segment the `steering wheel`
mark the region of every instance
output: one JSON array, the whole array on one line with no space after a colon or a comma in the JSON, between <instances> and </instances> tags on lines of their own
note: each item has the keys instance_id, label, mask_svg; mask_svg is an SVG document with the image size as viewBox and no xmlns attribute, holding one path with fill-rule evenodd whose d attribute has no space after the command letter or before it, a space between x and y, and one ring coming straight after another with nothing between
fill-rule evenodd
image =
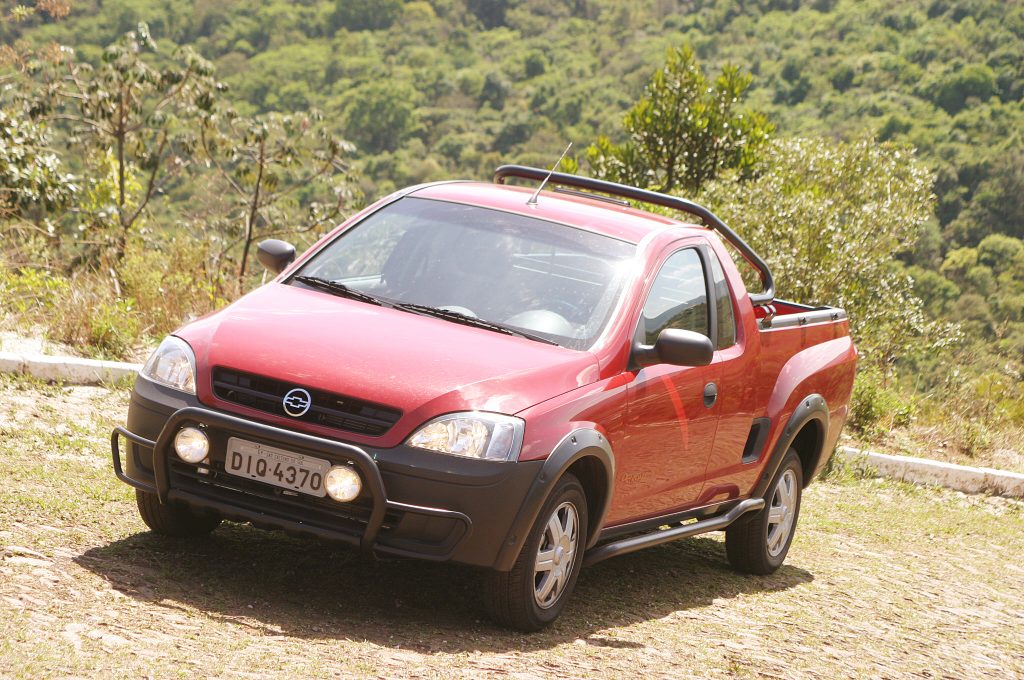
<instances>
[{"instance_id":1,"label":"steering wheel","mask_svg":"<svg viewBox=\"0 0 1024 680\"><path fill-rule=\"evenodd\" d=\"M579 319L585 316L581 307L563 299L557 299L553 300L544 300L544 308L554 312L567 319Z\"/></svg>"}]
</instances>

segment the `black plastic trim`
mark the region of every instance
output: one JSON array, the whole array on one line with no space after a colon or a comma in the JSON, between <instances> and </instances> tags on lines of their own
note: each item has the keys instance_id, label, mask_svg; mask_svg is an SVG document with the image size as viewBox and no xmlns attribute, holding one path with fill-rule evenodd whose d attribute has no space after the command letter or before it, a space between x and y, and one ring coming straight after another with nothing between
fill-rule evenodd
<instances>
[{"instance_id":1,"label":"black plastic trim","mask_svg":"<svg viewBox=\"0 0 1024 680\"><path fill-rule=\"evenodd\" d=\"M569 433L563 438L544 462L543 466L522 503L508 532L494 565L498 571L507 571L511 569L543 505L555 483L575 462L587 457L593 457L600 461L605 471L607 488L605 498L601 508L591 508L590 525L597 529L601 527L610 505L614 491L615 469L614 455L608 441L601 433L589 428L580 428ZM591 547L598 539L600 531L592 530L586 548Z\"/></svg>"},{"instance_id":2,"label":"black plastic trim","mask_svg":"<svg viewBox=\"0 0 1024 680\"><path fill-rule=\"evenodd\" d=\"M753 420L743 452L741 462L745 464L755 462L760 458L765 447L770 429L771 422L770 418L762 417Z\"/></svg>"},{"instance_id":3,"label":"black plastic trim","mask_svg":"<svg viewBox=\"0 0 1024 680\"><path fill-rule=\"evenodd\" d=\"M764 497L768 491L768 486L778 470L786 454L796 437L805 426L812 421L818 421L824 434L828 432L829 419L830 415L824 397L818 394L810 394L802 400L788 421L772 453L771 457L763 469L762 475L751 494L752 497ZM812 479L804 479L804 486L808 485ZM815 453L815 460L822 454L820 450Z\"/></svg>"},{"instance_id":4,"label":"black plastic trim","mask_svg":"<svg viewBox=\"0 0 1024 680\"><path fill-rule=\"evenodd\" d=\"M753 305L768 305L775 299L775 285L772 273L766 262L737 234L706 208L694 202L669 195L616 183L520 165L503 165L496 170L492 178L495 183L504 184L507 177L514 177L538 181L546 180L552 184L575 187L581 189L599 192L674 209L700 218L704 224L719 232L759 272L763 287L762 292L748 294Z\"/></svg>"},{"instance_id":5,"label":"black plastic trim","mask_svg":"<svg viewBox=\"0 0 1024 680\"><path fill-rule=\"evenodd\" d=\"M492 567L519 508L545 463L541 460L512 462L479 460L446 455L402 445L391 448L377 448L359 445L379 470L387 495L385 517L372 550L377 553L436 560L450 560L474 566ZM161 433L179 410L191 406L203 413L222 414L199 404L192 395L173 394L152 383L140 380L133 391L125 429L131 436L125 450L126 464L119 479L134 486L157 494L156 469L166 464L171 487L169 499L216 510L226 518L250 523L260 528L277 529L354 544L363 532L374 503L366 493L355 503L334 510L316 503L296 503L241 486L221 483L199 486L189 480L202 480L201 476L188 477L172 450L164 456L162 465L154 453ZM338 457L320 446L321 441L344 447L346 443L310 437L284 429L288 442L282 447L328 458ZM220 419L231 426L209 428L215 450L219 451L240 420L263 433L279 429L228 413ZM314 449L306 446L311 440L317 443ZM270 438L249 434L259 441ZM215 457L210 470L217 472ZM277 437L267 443L281 443Z\"/></svg>"}]
</instances>

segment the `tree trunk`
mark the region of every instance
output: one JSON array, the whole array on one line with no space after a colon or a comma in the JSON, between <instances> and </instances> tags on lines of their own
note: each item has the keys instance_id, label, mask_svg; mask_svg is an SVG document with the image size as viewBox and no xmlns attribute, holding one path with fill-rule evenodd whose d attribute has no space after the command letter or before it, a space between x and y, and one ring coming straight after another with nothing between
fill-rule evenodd
<instances>
[{"instance_id":1,"label":"tree trunk","mask_svg":"<svg viewBox=\"0 0 1024 680\"><path fill-rule=\"evenodd\" d=\"M249 211L246 221L242 255L238 275L238 292L242 291L247 265L249 251L254 238L254 227L258 214L262 180L265 164L265 139L260 139L257 159L258 169Z\"/></svg>"}]
</instances>

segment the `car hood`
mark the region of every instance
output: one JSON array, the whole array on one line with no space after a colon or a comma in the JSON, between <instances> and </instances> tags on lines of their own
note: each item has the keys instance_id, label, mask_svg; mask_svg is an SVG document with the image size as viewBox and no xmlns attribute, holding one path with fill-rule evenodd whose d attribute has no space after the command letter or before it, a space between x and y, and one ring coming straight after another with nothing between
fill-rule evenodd
<instances>
[{"instance_id":1,"label":"car hood","mask_svg":"<svg viewBox=\"0 0 1024 680\"><path fill-rule=\"evenodd\" d=\"M388 447L401 442L419 425L437 415L463 410L479 410L510 414L598 379L599 365L593 354L334 296L330 294L271 282L224 309L175 332L194 348L197 360L197 390L200 400L210 406L316 434ZM385 435L374 437L346 433L265 413L218 399L212 392L211 368L223 367L284 381L295 386L324 390L401 410L403 416Z\"/></svg>"}]
</instances>

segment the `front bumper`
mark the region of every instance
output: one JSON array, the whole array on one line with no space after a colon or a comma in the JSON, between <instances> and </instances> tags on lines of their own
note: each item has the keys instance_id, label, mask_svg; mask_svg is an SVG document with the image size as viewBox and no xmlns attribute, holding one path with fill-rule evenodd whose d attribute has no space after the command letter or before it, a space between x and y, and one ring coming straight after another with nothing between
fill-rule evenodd
<instances>
[{"instance_id":1,"label":"front bumper","mask_svg":"<svg viewBox=\"0 0 1024 680\"><path fill-rule=\"evenodd\" d=\"M114 471L120 480L144 491L157 494L165 503L184 503L197 508L211 510L230 520L250 523L258 527L338 541L377 553L437 560L450 560L478 566L493 566L506 540L517 540L509 531L542 466L540 462L506 463L461 459L403 446L385 449L358 446L275 427L201 406L195 398L172 391L140 378L132 397L127 426L115 428L111 437ZM332 461L355 464L363 481L363 491L355 501L346 503L294 493L225 473L223 465L227 441L232 435ZM201 426L211 439L209 465L194 466L180 461L173 452L172 441L180 427ZM126 439L123 467L121 438Z\"/></svg>"}]
</instances>

